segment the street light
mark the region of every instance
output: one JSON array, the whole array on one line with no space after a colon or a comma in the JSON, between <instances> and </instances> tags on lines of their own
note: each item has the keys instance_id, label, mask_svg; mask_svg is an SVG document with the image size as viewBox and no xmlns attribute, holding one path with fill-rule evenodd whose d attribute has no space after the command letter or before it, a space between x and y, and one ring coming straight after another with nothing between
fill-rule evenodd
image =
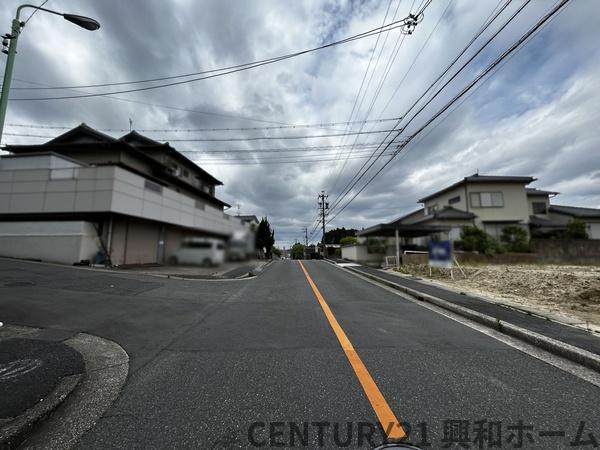
<instances>
[{"instance_id":1,"label":"street light","mask_svg":"<svg viewBox=\"0 0 600 450\"><path fill-rule=\"evenodd\" d=\"M90 31L94 31L100 28L99 22L91 18L78 15L62 13L30 4L25 4L18 7L15 18L13 19L11 33L2 36L2 52L8 55L5 68L2 90L0 97L0 139L1 141L4 124L10 88L18 38L25 23L20 21L20 14L22 9L27 8L31 8L42 11L61 16L66 20Z\"/></svg>"}]
</instances>

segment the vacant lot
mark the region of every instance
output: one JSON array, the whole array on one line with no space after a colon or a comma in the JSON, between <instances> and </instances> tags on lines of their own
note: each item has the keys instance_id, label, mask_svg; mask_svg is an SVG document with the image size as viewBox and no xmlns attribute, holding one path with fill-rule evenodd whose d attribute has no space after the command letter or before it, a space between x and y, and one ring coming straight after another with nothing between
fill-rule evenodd
<instances>
[{"instance_id":1,"label":"vacant lot","mask_svg":"<svg viewBox=\"0 0 600 450\"><path fill-rule=\"evenodd\" d=\"M594 266L528 265L488 265L463 267L466 278L455 268L453 281L448 270L434 270L433 281L477 295L483 296L510 305L557 316L569 322L587 325L592 329L600 331L600 267ZM424 265L403 266L401 271L429 279L429 268Z\"/></svg>"}]
</instances>

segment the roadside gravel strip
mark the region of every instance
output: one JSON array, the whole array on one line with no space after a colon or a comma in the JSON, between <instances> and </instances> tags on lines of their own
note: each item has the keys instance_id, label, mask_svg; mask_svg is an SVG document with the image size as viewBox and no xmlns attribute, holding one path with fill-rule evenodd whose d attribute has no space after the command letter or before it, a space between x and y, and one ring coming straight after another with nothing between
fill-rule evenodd
<instances>
[{"instance_id":1,"label":"roadside gravel strip","mask_svg":"<svg viewBox=\"0 0 600 450\"><path fill-rule=\"evenodd\" d=\"M81 354L85 364L85 372L77 376L65 377L48 397L34 407L24 413L18 427L11 430L19 441L25 439L19 448L30 449L65 449L75 446L83 434L92 428L117 397L127 378L129 366L129 358L126 352L116 343L102 338L84 333L79 333L62 342ZM16 327L5 325L2 329L4 333L11 331L27 336L31 336L53 330L41 330L25 327ZM10 444L7 448L13 448Z\"/></svg>"},{"instance_id":2,"label":"roadside gravel strip","mask_svg":"<svg viewBox=\"0 0 600 450\"><path fill-rule=\"evenodd\" d=\"M522 340L547 351L587 367L600 373L600 357L594 353L526 329L495 317L484 314L439 298L399 284L378 276L348 266L341 268L348 271L373 280L409 295L419 300L430 303L506 334Z\"/></svg>"}]
</instances>

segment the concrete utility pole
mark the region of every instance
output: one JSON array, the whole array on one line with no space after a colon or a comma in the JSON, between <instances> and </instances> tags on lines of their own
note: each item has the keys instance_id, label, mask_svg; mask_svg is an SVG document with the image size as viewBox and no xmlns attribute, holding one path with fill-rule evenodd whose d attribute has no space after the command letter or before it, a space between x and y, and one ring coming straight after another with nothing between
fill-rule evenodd
<instances>
[{"instance_id":1,"label":"concrete utility pole","mask_svg":"<svg viewBox=\"0 0 600 450\"><path fill-rule=\"evenodd\" d=\"M329 203L326 201L328 196L323 189L318 196L319 202L319 207L321 211L322 233L322 238L323 256L326 257L327 255L325 244L325 227L326 223L325 220L326 216L326 212L329 208Z\"/></svg>"},{"instance_id":2,"label":"concrete utility pole","mask_svg":"<svg viewBox=\"0 0 600 450\"><path fill-rule=\"evenodd\" d=\"M305 238L305 247L309 246L308 245L308 242L307 227L304 227L303 230L304 230Z\"/></svg>"}]
</instances>

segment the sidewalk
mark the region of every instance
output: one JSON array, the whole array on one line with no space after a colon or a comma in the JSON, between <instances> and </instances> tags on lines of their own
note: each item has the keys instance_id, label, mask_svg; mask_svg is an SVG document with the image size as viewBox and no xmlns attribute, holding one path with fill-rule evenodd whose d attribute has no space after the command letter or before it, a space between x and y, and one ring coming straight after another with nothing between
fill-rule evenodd
<instances>
[{"instance_id":1,"label":"sidewalk","mask_svg":"<svg viewBox=\"0 0 600 450\"><path fill-rule=\"evenodd\" d=\"M217 267L188 266L184 265L170 265L150 267L135 267L121 268L121 272L126 272L165 277L170 277L189 279L215 279L219 280L230 279L235 279L248 277L250 272L254 275L262 270L263 266L270 262L270 260L248 260L250 261L232 262L227 262Z\"/></svg>"},{"instance_id":2,"label":"sidewalk","mask_svg":"<svg viewBox=\"0 0 600 450\"><path fill-rule=\"evenodd\" d=\"M71 337L71 333L46 331L3 326L0 331L0 448L10 448L17 444L30 429L61 403L77 384L85 371L85 365L82 355L62 341Z\"/></svg>"},{"instance_id":3,"label":"sidewalk","mask_svg":"<svg viewBox=\"0 0 600 450\"><path fill-rule=\"evenodd\" d=\"M461 294L447 289L422 282L413 277L393 275L382 270L360 265L351 267L350 270L376 276L404 287L415 290L477 312L526 329L545 336L596 354L600 356L600 338L584 330L511 309L474 296Z\"/></svg>"}]
</instances>

